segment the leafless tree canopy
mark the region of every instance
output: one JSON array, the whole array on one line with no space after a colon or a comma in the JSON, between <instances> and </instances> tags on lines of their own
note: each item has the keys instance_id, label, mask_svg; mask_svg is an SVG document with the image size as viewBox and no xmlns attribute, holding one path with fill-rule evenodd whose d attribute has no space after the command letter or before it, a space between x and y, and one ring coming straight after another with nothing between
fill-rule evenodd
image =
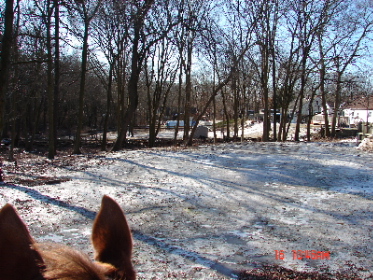
<instances>
[{"instance_id":1,"label":"leafless tree canopy","mask_svg":"<svg viewBox=\"0 0 373 280\"><path fill-rule=\"evenodd\" d=\"M154 145L160 130L167 120L175 120L179 125L176 131L183 129L184 144L190 144L199 122L206 119L212 122L214 131L224 128L228 138L244 138L239 129L252 116L263 122L263 141L286 141L290 122L296 123L295 141L299 139L299 128L302 122L310 125L313 114L324 112L327 137L335 135L339 111L342 104L363 94L371 95L373 7L371 0L338 1L284 0L233 1L175 0L114 0L110 1L90 0L75 1L71 0L13 1L1 2L0 36L1 40L0 105L0 137L11 139L11 148L21 144L31 151L36 140L45 140L49 147L49 157L53 158L58 149L58 144L62 136L74 142L73 153L80 153L81 139L100 132L103 150L107 150L108 132L116 132L116 140L111 144L114 150L122 149L137 126L149 128L149 145ZM304 107L318 97L321 101L321 112L315 112L311 106L305 112ZM333 115L327 118L328 104L332 104ZM279 120L274 116L273 111L282 115Z\"/></svg>"}]
</instances>

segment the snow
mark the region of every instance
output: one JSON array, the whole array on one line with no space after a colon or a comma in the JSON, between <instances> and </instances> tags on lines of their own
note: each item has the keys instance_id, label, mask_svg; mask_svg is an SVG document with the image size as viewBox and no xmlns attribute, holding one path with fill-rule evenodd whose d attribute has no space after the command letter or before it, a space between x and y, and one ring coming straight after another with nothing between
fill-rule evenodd
<instances>
[{"instance_id":1,"label":"snow","mask_svg":"<svg viewBox=\"0 0 373 280\"><path fill-rule=\"evenodd\" d=\"M16 207L35 238L39 241L54 241L70 245L92 255L89 238L93 219L99 208L101 197L106 194L114 198L122 207L133 231L134 241L134 263L140 279L235 279L239 270L249 269L264 263L281 265L285 267L300 270L318 270L325 265L336 271L345 268L348 261L373 273L373 203L373 154L357 149L357 142L268 143L252 142L209 145L187 148L157 148L59 157L53 161L46 160L44 156L25 154L18 159L18 166L14 167L10 162L3 162L5 177L64 179L58 184L36 184L9 183L0 185L0 205L10 202ZM330 259L293 259L292 250L330 251ZM275 250L285 250L285 260L275 260Z\"/></svg>"}]
</instances>

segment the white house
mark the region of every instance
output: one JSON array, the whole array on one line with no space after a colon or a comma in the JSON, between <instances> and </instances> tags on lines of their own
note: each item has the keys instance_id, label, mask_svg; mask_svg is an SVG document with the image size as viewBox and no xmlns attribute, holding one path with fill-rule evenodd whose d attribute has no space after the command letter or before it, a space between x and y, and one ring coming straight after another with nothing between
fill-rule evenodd
<instances>
[{"instance_id":1,"label":"white house","mask_svg":"<svg viewBox=\"0 0 373 280\"><path fill-rule=\"evenodd\" d=\"M312 112L313 114L317 114L322 112L322 100L320 96L316 96L313 98L312 107ZM310 115L309 114L310 101L310 97L307 97L303 99L302 114L304 116Z\"/></svg>"},{"instance_id":2,"label":"white house","mask_svg":"<svg viewBox=\"0 0 373 280\"><path fill-rule=\"evenodd\" d=\"M322 105L322 97L320 96L315 96L313 99L312 106L311 104L312 110L312 114L313 114L312 118L311 123L316 124L324 124L325 121L324 118L325 113L324 113ZM302 113L303 116L308 116L309 114L310 101L311 101L309 97L307 97L303 99ZM331 117L334 111L333 104L331 104L327 103L327 110L326 114L328 115L329 121L330 123L331 121Z\"/></svg>"},{"instance_id":3,"label":"white house","mask_svg":"<svg viewBox=\"0 0 373 280\"><path fill-rule=\"evenodd\" d=\"M348 103L343 106L344 117L348 117L349 121L349 125L356 125L360 122L366 122L373 123L373 96L364 96L357 98L351 102Z\"/></svg>"}]
</instances>

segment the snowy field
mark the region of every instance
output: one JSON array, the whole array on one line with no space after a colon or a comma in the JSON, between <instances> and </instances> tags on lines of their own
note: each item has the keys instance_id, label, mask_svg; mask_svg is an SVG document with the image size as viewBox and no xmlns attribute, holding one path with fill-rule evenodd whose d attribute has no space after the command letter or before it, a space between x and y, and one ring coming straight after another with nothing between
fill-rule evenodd
<instances>
[{"instance_id":1,"label":"snowy field","mask_svg":"<svg viewBox=\"0 0 373 280\"><path fill-rule=\"evenodd\" d=\"M140 279L235 279L238 271L256 267L261 264L276 264L298 270L318 270L326 266L333 270L342 270L353 265L366 269L362 274L373 271L373 154L356 149L356 143L277 143L246 142L203 146L186 149L182 148L165 148L134 150L111 153L87 154L79 156L59 156L53 162L35 154L24 154L18 157L18 165L3 161L6 184L0 185L0 205L10 202L16 207L37 241L52 241L65 243L93 255L89 240L93 218L98 210L102 196L106 194L115 199L122 207L133 231L134 241L134 263ZM293 259L293 251L315 250L330 253L330 259ZM276 251L284 250L281 259L276 259Z\"/></svg>"}]
</instances>

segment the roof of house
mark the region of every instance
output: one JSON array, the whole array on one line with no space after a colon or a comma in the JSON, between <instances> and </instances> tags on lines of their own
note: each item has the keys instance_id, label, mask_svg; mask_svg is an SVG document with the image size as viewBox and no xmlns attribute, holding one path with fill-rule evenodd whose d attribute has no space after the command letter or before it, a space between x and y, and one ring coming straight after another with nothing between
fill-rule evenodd
<instances>
[{"instance_id":1,"label":"roof of house","mask_svg":"<svg viewBox=\"0 0 373 280\"><path fill-rule=\"evenodd\" d=\"M350 102L346 103L343 107L345 109L354 109L369 110L373 110L373 95L369 96L361 96L355 99Z\"/></svg>"}]
</instances>

